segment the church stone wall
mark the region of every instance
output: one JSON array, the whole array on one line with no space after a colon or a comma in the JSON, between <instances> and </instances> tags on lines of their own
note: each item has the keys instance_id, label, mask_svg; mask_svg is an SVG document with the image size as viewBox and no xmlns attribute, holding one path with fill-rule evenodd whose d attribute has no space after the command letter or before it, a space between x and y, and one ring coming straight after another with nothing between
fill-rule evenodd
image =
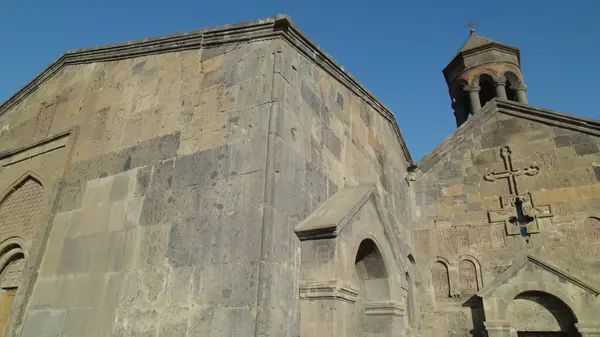
<instances>
[{"instance_id":1,"label":"church stone wall","mask_svg":"<svg viewBox=\"0 0 600 337\"><path fill-rule=\"evenodd\" d=\"M25 99L0 117L0 152L36 142L69 129L75 142L69 149L69 163L56 186L51 217L52 227L34 287L24 316L12 315L13 327L23 330L21 336L62 335L66 336L197 335L251 335L255 330L261 249L267 134L271 101L273 57L270 40L64 67ZM16 165L2 168L1 177L23 174L26 168Z\"/></svg>"},{"instance_id":2,"label":"church stone wall","mask_svg":"<svg viewBox=\"0 0 600 337\"><path fill-rule=\"evenodd\" d=\"M472 330L482 329L481 303L471 296L511 265L518 253L532 252L555 264L595 282L600 280L598 275L600 240L598 219L600 206L600 137L566 129L559 124L552 126L498 112L479 127L473 127L464 137L464 141L430 168L413 182L415 201L412 244L415 250L418 269L419 304L423 313L422 326L424 333L433 336L463 336ZM506 171L501 154L506 146L511 150L510 157L514 169L522 173L516 180L519 195L530 195L530 200L524 204L525 211L536 218L527 224L529 235L527 242L507 219L516 214L514 206L503 207L501 196L513 196L506 178L486 176L491 173L501 173ZM446 272L438 264L447 267ZM530 174L524 174L526 168Z\"/></svg>"},{"instance_id":3,"label":"church stone wall","mask_svg":"<svg viewBox=\"0 0 600 337\"><path fill-rule=\"evenodd\" d=\"M289 226L286 233L278 233L291 248L286 252L292 274L297 279L299 275L300 243L296 237L288 238L297 222L303 219L341 188L367 183L375 184L384 212L400 240L406 242L409 234L408 223L410 218L408 187L404 177L409 161L403 151L403 145L395 129L397 123L384 117L385 112L355 84L349 84L341 78L341 73L327 70L328 64L320 59L316 61L308 58L286 43L282 43L275 60L274 87L273 91L275 114L271 122L272 128L269 140L273 145L274 190L273 195L273 218ZM405 258L409 251L403 246L402 250ZM357 247L348 247L356 254ZM393 262L405 264L405 259ZM393 257L389 255L388 260L393 261ZM297 289L297 285L289 288Z\"/></svg>"}]
</instances>

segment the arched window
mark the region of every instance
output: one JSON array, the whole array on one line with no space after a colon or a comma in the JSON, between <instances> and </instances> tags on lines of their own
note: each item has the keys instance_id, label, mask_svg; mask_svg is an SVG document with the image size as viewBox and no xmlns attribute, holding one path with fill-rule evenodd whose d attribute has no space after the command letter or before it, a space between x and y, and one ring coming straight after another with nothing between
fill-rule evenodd
<instances>
[{"instance_id":1,"label":"arched window","mask_svg":"<svg viewBox=\"0 0 600 337\"><path fill-rule=\"evenodd\" d=\"M506 80L506 84L505 84L507 99L511 101L518 101L516 92L515 88L519 87L522 83L522 82L516 74L510 71L506 71L503 76Z\"/></svg>"},{"instance_id":2,"label":"arched window","mask_svg":"<svg viewBox=\"0 0 600 337\"><path fill-rule=\"evenodd\" d=\"M481 74L479 78L479 85L480 89L479 93L480 101L482 108L488 102L492 100L496 96L495 85L495 81L490 75L486 74Z\"/></svg>"}]
</instances>

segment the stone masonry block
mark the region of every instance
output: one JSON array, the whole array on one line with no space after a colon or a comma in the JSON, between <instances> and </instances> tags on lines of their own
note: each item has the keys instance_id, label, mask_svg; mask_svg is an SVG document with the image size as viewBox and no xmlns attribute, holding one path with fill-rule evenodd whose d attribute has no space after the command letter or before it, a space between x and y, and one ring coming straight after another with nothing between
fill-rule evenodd
<instances>
[{"instance_id":1,"label":"stone masonry block","mask_svg":"<svg viewBox=\"0 0 600 337\"><path fill-rule=\"evenodd\" d=\"M179 158L175 161L173 173L172 188L180 188L192 185L210 185L212 180L220 178L227 177L228 173L228 162L230 150L228 146L222 146L222 147L200 152Z\"/></svg>"},{"instance_id":2,"label":"stone masonry block","mask_svg":"<svg viewBox=\"0 0 600 337\"><path fill-rule=\"evenodd\" d=\"M166 257L171 265L175 267L184 267L194 265L201 263L210 263L215 260L218 253L218 249L217 242L221 225L221 221L216 217L212 216L202 218L185 220L172 224L169 235Z\"/></svg>"},{"instance_id":3,"label":"stone masonry block","mask_svg":"<svg viewBox=\"0 0 600 337\"><path fill-rule=\"evenodd\" d=\"M169 310L160 314L159 319L159 328L158 337L188 337L187 331L188 327L189 310L180 308L169 308Z\"/></svg>"},{"instance_id":4,"label":"stone masonry block","mask_svg":"<svg viewBox=\"0 0 600 337\"><path fill-rule=\"evenodd\" d=\"M165 225L155 225L141 228L141 239L139 249L139 265L142 269L146 269L161 265L163 264L163 260L166 255L169 238L169 233L171 229L170 223Z\"/></svg>"},{"instance_id":5,"label":"stone masonry block","mask_svg":"<svg viewBox=\"0 0 600 337\"><path fill-rule=\"evenodd\" d=\"M83 273L88 271L90 261L92 253L91 247L93 247L93 236L84 236L86 237L71 238L67 238L64 242L59 268L59 274Z\"/></svg>"},{"instance_id":6,"label":"stone masonry block","mask_svg":"<svg viewBox=\"0 0 600 337\"><path fill-rule=\"evenodd\" d=\"M26 337L55 337L61 335L61 331L66 315L66 310L34 310L29 312L22 331L21 336Z\"/></svg>"},{"instance_id":7,"label":"stone masonry block","mask_svg":"<svg viewBox=\"0 0 600 337\"><path fill-rule=\"evenodd\" d=\"M186 307L190 306L192 283L194 272L194 267L181 267L179 268L171 268L168 277L166 297L169 305L175 307Z\"/></svg>"},{"instance_id":8,"label":"stone masonry block","mask_svg":"<svg viewBox=\"0 0 600 337\"><path fill-rule=\"evenodd\" d=\"M195 336L200 336L209 335L217 337L234 336L244 336L253 335L255 328L255 320L256 314L255 309L251 308L205 307L200 307L191 312L188 333L188 335Z\"/></svg>"},{"instance_id":9,"label":"stone masonry block","mask_svg":"<svg viewBox=\"0 0 600 337\"><path fill-rule=\"evenodd\" d=\"M220 220L221 226L218 230L218 261L229 262L255 261L260 259L261 245L263 224L262 207L256 206L239 211L224 217Z\"/></svg>"}]
</instances>

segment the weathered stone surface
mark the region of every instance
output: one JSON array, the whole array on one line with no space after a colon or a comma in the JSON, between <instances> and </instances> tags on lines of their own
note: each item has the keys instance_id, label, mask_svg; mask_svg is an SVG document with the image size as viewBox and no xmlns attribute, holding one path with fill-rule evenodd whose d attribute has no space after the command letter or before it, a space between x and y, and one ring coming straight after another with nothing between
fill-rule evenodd
<instances>
[{"instance_id":1,"label":"weathered stone surface","mask_svg":"<svg viewBox=\"0 0 600 337\"><path fill-rule=\"evenodd\" d=\"M526 330L567 326L586 334L596 328L598 267L600 248L600 160L599 123L527 105L517 50L473 34L445 71L459 124L466 120L465 99L484 99L469 121L417 164L413 163L392 113L282 15L272 18L102 48L70 52L0 108L0 193L0 287L19 290L0 292L0 319L12 302L10 336L358 336L477 336L505 332L507 326ZM519 260L519 252L536 253L543 257ZM566 312L565 321L557 322L549 312ZM464 80L475 95L461 92ZM536 313L525 324L521 318L527 313ZM343 202L340 196L352 194L352 202ZM501 98L488 102L490 92ZM559 307L557 298L570 308Z\"/></svg>"}]
</instances>

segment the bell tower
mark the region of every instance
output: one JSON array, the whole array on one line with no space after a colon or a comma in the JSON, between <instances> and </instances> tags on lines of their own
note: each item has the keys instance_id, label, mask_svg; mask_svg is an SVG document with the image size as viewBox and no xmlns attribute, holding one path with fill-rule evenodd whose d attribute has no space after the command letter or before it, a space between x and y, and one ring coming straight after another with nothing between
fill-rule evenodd
<instances>
[{"instance_id":1,"label":"bell tower","mask_svg":"<svg viewBox=\"0 0 600 337\"><path fill-rule=\"evenodd\" d=\"M456 121L458 127L464 123L470 115L474 115L488 102L494 98L516 101L522 103L527 104L526 86L523 81L523 77L520 66L520 53L519 49L496 41L477 34L472 28L469 37L448 65L444 68L443 73L447 83Z\"/></svg>"}]
</instances>

